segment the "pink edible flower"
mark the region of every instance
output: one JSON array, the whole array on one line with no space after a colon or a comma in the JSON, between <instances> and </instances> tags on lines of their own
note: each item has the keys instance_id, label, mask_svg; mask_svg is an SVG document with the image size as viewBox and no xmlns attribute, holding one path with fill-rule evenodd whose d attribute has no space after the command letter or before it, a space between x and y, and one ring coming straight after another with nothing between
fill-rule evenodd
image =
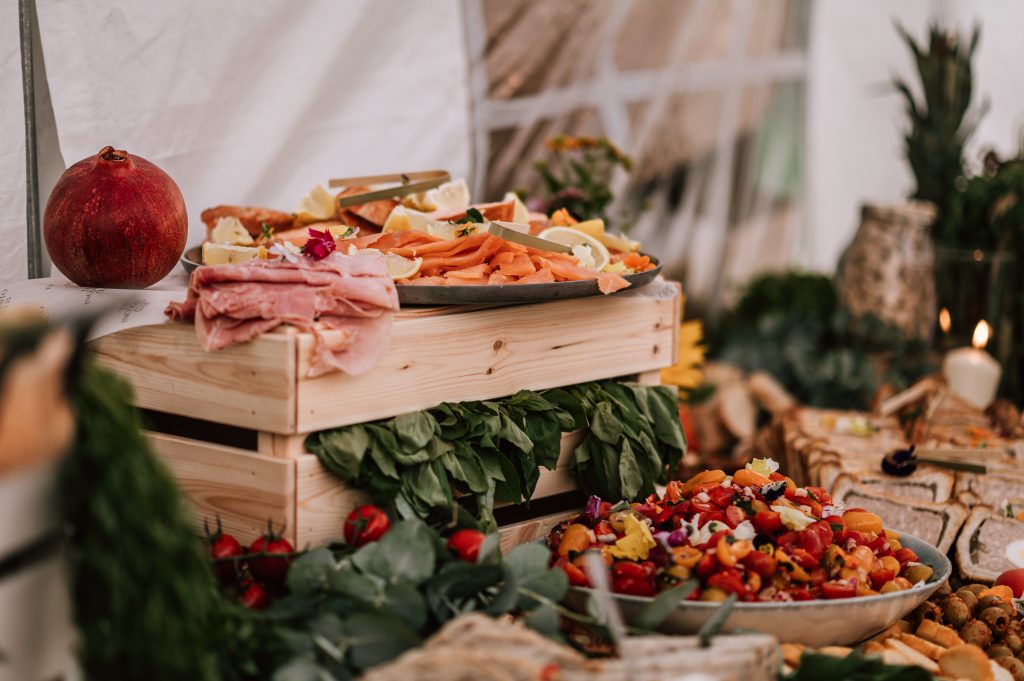
<instances>
[{"instance_id":1,"label":"pink edible flower","mask_svg":"<svg viewBox=\"0 0 1024 681\"><path fill-rule=\"evenodd\" d=\"M323 259L335 251L336 247L335 240L329 229L324 229L322 232L309 227L309 238L302 248L302 253L311 258L318 261Z\"/></svg>"}]
</instances>

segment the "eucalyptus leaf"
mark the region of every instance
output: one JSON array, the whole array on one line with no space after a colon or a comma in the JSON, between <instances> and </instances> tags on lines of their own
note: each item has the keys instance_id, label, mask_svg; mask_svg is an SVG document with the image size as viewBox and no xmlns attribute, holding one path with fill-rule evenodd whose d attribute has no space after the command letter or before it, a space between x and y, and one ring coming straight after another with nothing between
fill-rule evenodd
<instances>
[{"instance_id":1,"label":"eucalyptus leaf","mask_svg":"<svg viewBox=\"0 0 1024 681\"><path fill-rule=\"evenodd\" d=\"M662 592L643 608L632 623L637 628L652 631L661 625L670 614L684 602L694 592L698 585L698 581L690 580L676 587Z\"/></svg>"},{"instance_id":2,"label":"eucalyptus leaf","mask_svg":"<svg viewBox=\"0 0 1024 681\"><path fill-rule=\"evenodd\" d=\"M349 642L349 659L356 668L364 670L391 660L407 650L421 644L421 637L401 620L378 613L358 613L343 623Z\"/></svg>"},{"instance_id":3,"label":"eucalyptus leaf","mask_svg":"<svg viewBox=\"0 0 1024 681\"><path fill-rule=\"evenodd\" d=\"M332 552L324 547L307 552L295 560L290 566L287 577L287 585L290 592L294 594L299 594L317 591L325 588L329 585L331 574L336 571L336 561Z\"/></svg>"},{"instance_id":4,"label":"eucalyptus leaf","mask_svg":"<svg viewBox=\"0 0 1024 681\"><path fill-rule=\"evenodd\" d=\"M380 606L388 609L396 616L403 620L412 630L420 630L426 622L427 616L427 607L425 599L418 589L411 583L405 581L390 584L385 588L381 598L378 602Z\"/></svg>"},{"instance_id":5,"label":"eucalyptus leaf","mask_svg":"<svg viewBox=\"0 0 1024 681\"><path fill-rule=\"evenodd\" d=\"M314 661L310 659L299 659L292 660L275 671L272 677L272 681L333 681L336 677L331 676L319 665Z\"/></svg>"},{"instance_id":6,"label":"eucalyptus leaf","mask_svg":"<svg viewBox=\"0 0 1024 681\"><path fill-rule=\"evenodd\" d=\"M433 574L436 556L429 529L421 522L415 520L399 521L379 540L361 547L352 556L352 563L364 573L379 575L391 584L402 579L419 585Z\"/></svg>"}]
</instances>

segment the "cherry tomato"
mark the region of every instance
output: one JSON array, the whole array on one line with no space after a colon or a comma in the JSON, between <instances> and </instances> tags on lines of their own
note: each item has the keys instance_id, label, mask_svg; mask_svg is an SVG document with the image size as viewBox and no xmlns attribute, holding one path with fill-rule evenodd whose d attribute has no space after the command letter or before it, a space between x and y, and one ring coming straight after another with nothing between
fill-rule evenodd
<instances>
[{"instance_id":1,"label":"cherry tomato","mask_svg":"<svg viewBox=\"0 0 1024 681\"><path fill-rule=\"evenodd\" d=\"M1016 568L1004 572L999 576L995 582L995 586L1008 586L1012 591L1015 598L1021 598L1024 593L1024 568Z\"/></svg>"},{"instance_id":2,"label":"cherry tomato","mask_svg":"<svg viewBox=\"0 0 1024 681\"><path fill-rule=\"evenodd\" d=\"M884 536L878 536L868 542L867 545L870 548L880 557L892 554L892 550L887 540Z\"/></svg>"},{"instance_id":3,"label":"cherry tomato","mask_svg":"<svg viewBox=\"0 0 1024 681\"><path fill-rule=\"evenodd\" d=\"M753 523L757 531L764 534L773 534L778 531L783 527L781 516L778 512L770 511L759 511L754 515Z\"/></svg>"},{"instance_id":4,"label":"cherry tomato","mask_svg":"<svg viewBox=\"0 0 1024 681\"><path fill-rule=\"evenodd\" d=\"M570 585L581 587L589 587L590 583L588 578L583 570L566 559L560 559L556 562L556 566L563 570L567 575Z\"/></svg>"},{"instance_id":5,"label":"cherry tomato","mask_svg":"<svg viewBox=\"0 0 1024 681\"><path fill-rule=\"evenodd\" d=\"M813 557L820 562L825 550L833 541L834 534L828 523L824 521L818 521L810 525L798 534L797 543L799 547L805 550Z\"/></svg>"},{"instance_id":6,"label":"cherry tomato","mask_svg":"<svg viewBox=\"0 0 1024 681\"><path fill-rule=\"evenodd\" d=\"M729 534L729 530L720 530L711 535L709 541L695 548L703 550L710 548L716 548L720 539Z\"/></svg>"},{"instance_id":7,"label":"cherry tomato","mask_svg":"<svg viewBox=\"0 0 1024 681\"><path fill-rule=\"evenodd\" d=\"M794 601L808 601L813 599L813 596L807 588L801 587L790 589L787 592Z\"/></svg>"},{"instance_id":8,"label":"cherry tomato","mask_svg":"<svg viewBox=\"0 0 1024 681\"><path fill-rule=\"evenodd\" d=\"M612 584L613 591L628 595L647 597L651 597L656 594L656 590L653 584L647 579L635 579L627 577L617 579L613 579Z\"/></svg>"},{"instance_id":9,"label":"cherry tomato","mask_svg":"<svg viewBox=\"0 0 1024 681\"><path fill-rule=\"evenodd\" d=\"M262 585L256 582L251 582L246 588L242 595L241 600L242 604L247 608L254 610L263 610L268 607L270 600L268 593Z\"/></svg>"},{"instance_id":10,"label":"cherry tomato","mask_svg":"<svg viewBox=\"0 0 1024 681\"><path fill-rule=\"evenodd\" d=\"M894 553L894 558L902 564L912 562L918 562L918 555L911 549L906 547L902 547Z\"/></svg>"},{"instance_id":11,"label":"cherry tomato","mask_svg":"<svg viewBox=\"0 0 1024 681\"><path fill-rule=\"evenodd\" d=\"M390 529L390 520L386 513L378 507L373 505L363 505L353 510L348 516L344 524L344 536L347 543L352 546L357 547L376 541Z\"/></svg>"},{"instance_id":12,"label":"cherry tomato","mask_svg":"<svg viewBox=\"0 0 1024 681\"><path fill-rule=\"evenodd\" d=\"M465 528L456 531L448 540L447 546L450 550L454 551L461 560L472 563L476 562L479 556L480 547L487 537L481 531Z\"/></svg>"},{"instance_id":13,"label":"cherry tomato","mask_svg":"<svg viewBox=\"0 0 1024 681\"><path fill-rule=\"evenodd\" d=\"M776 471L770 474L769 477L770 480L775 482L782 481L786 480L786 477L782 474Z\"/></svg>"},{"instance_id":14,"label":"cherry tomato","mask_svg":"<svg viewBox=\"0 0 1024 681\"><path fill-rule=\"evenodd\" d=\"M716 557L712 554L705 554L697 564L696 569L697 574L701 577L707 577L713 573L718 567L718 562Z\"/></svg>"},{"instance_id":15,"label":"cherry tomato","mask_svg":"<svg viewBox=\"0 0 1024 681\"><path fill-rule=\"evenodd\" d=\"M880 590L883 585L896 577L896 571L891 569L882 568L871 572L869 576L872 586L876 590Z\"/></svg>"},{"instance_id":16,"label":"cherry tomato","mask_svg":"<svg viewBox=\"0 0 1024 681\"><path fill-rule=\"evenodd\" d=\"M798 565L806 570L812 570L820 566L820 558L817 559L805 549L798 547L791 547L789 551L790 555Z\"/></svg>"},{"instance_id":17,"label":"cherry tomato","mask_svg":"<svg viewBox=\"0 0 1024 681\"><path fill-rule=\"evenodd\" d=\"M610 502L606 502L602 501L600 504L599 517L603 518L607 518L610 512L610 510L613 506Z\"/></svg>"},{"instance_id":18,"label":"cherry tomato","mask_svg":"<svg viewBox=\"0 0 1024 681\"><path fill-rule=\"evenodd\" d=\"M716 587L726 591L734 593L741 597L747 595L747 588L739 571L734 569L725 569L708 577L707 582L707 587Z\"/></svg>"},{"instance_id":19,"label":"cherry tomato","mask_svg":"<svg viewBox=\"0 0 1024 681\"><path fill-rule=\"evenodd\" d=\"M639 563L628 561L621 561L613 564L612 569L613 578L646 579L651 575L648 568Z\"/></svg>"},{"instance_id":20,"label":"cherry tomato","mask_svg":"<svg viewBox=\"0 0 1024 681\"><path fill-rule=\"evenodd\" d=\"M833 501L829 493L823 487L816 487L808 486L804 488L815 497L813 499L823 506L828 505L832 505Z\"/></svg>"},{"instance_id":21,"label":"cherry tomato","mask_svg":"<svg viewBox=\"0 0 1024 681\"><path fill-rule=\"evenodd\" d=\"M597 523L593 529L595 536L599 537L603 536L614 535L614 531L608 521L602 520Z\"/></svg>"},{"instance_id":22,"label":"cherry tomato","mask_svg":"<svg viewBox=\"0 0 1024 681\"><path fill-rule=\"evenodd\" d=\"M265 584L274 585L280 585L284 583L292 556L275 557L263 556L252 558L248 561L250 571L254 577ZM268 531L268 533L256 539L249 547L249 554L290 554L294 552L292 545L286 540Z\"/></svg>"},{"instance_id":23,"label":"cherry tomato","mask_svg":"<svg viewBox=\"0 0 1024 681\"><path fill-rule=\"evenodd\" d=\"M726 510L725 514L726 518L726 523L732 528L734 528L744 521L745 521L747 517L745 512L740 508L731 504Z\"/></svg>"},{"instance_id":24,"label":"cherry tomato","mask_svg":"<svg viewBox=\"0 0 1024 681\"><path fill-rule=\"evenodd\" d=\"M828 576L823 568L819 567L810 571L810 582L812 586L819 587L827 580Z\"/></svg>"},{"instance_id":25,"label":"cherry tomato","mask_svg":"<svg viewBox=\"0 0 1024 681\"><path fill-rule=\"evenodd\" d=\"M709 502L708 503L691 500L690 503L690 511L693 513L702 513L702 520L704 514L717 513L719 512L718 508Z\"/></svg>"},{"instance_id":26,"label":"cherry tomato","mask_svg":"<svg viewBox=\"0 0 1024 681\"><path fill-rule=\"evenodd\" d=\"M825 582L821 586L821 591L824 598L830 599L853 598L856 594L856 583L850 580L833 580Z\"/></svg>"},{"instance_id":27,"label":"cherry tomato","mask_svg":"<svg viewBox=\"0 0 1024 681\"><path fill-rule=\"evenodd\" d=\"M218 518L218 528L216 533L209 538L210 557L215 560L233 558L244 555L244 550L240 543L232 536L223 532L220 527L220 523ZM214 571L221 583L226 584L236 579L238 573L236 561L225 560L221 562L214 562Z\"/></svg>"},{"instance_id":28,"label":"cherry tomato","mask_svg":"<svg viewBox=\"0 0 1024 681\"><path fill-rule=\"evenodd\" d=\"M777 562L774 557L760 551L752 551L740 561L745 565L748 570L764 577L768 577L774 574L777 568Z\"/></svg>"},{"instance_id":29,"label":"cherry tomato","mask_svg":"<svg viewBox=\"0 0 1024 681\"><path fill-rule=\"evenodd\" d=\"M730 506L737 493L731 487L725 488L718 486L709 491L708 493L712 503L718 507L724 509Z\"/></svg>"},{"instance_id":30,"label":"cherry tomato","mask_svg":"<svg viewBox=\"0 0 1024 681\"><path fill-rule=\"evenodd\" d=\"M797 541L797 533L792 531L786 531L777 537L775 543L777 547L787 550Z\"/></svg>"}]
</instances>

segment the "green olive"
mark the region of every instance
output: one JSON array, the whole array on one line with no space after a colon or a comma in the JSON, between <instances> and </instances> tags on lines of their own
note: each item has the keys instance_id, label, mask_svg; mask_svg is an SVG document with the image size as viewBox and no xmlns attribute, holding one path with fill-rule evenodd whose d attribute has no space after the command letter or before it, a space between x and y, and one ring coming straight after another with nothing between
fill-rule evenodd
<instances>
[{"instance_id":1,"label":"green olive","mask_svg":"<svg viewBox=\"0 0 1024 681\"><path fill-rule=\"evenodd\" d=\"M953 593L952 589L948 581L944 581L946 582L941 583L932 598L940 601Z\"/></svg>"},{"instance_id":2,"label":"green olive","mask_svg":"<svg viewBox=\"0 0 1024 681\"><path fill-rule=\"evenodd\" d=\"M981 620L970 620L959 630L960 637L967 643L971 643L985 649L991 644L993 631Z\"/></svg>"},{"instance_id":3,"label":"green olive","mask_svg":"<svg viewBox=\"0 0 1024 681\"><path fill-rule=\"evenodd\" d=\"M1004 634L1003 643L1005 645L1012 651L1014 655L1019 655L1024 649L1024 641L1018 633L1010 629Z\"/></svg>"},{"instance_id":4,"label":"green olive","mask_svg":"<svg viewBox=\"0 0 1024 681\"><path fill-rule=\"evenodd\" d=\"M934 569L927 565L913 565L906 570L904 576L912 584L916 584L919 582L926 582L931 579L934 574Z\"/></svg>"},{"instance_id":5,"label":"green olive","mask_svg":"<svg viewBox=\"0 0 1024 681\"><path fill-rule=\"evenodd\" d=\"M914 610L910 616L912 622L919 623L923 620L941 621L943 613L942 609L936 604L930 601L925 601Z\"/></svg>"},{"instance_id":6,"label":"green olive","mask_svg":"<svg viewBox=\"0 0 1024 681\"><path fill-rule=\"evenodd\" d=\"M978 602L978 612L983 611L994 606L1000 606L1006 602L1001 597L994 595L989 595L980 598Z\"/></svg>"},{"instance_id":7,"label":"green olive","mask_svg":"<svg viewBox=\"0 0 1024 681\"><path fill-rule=\"evenodd\" d=\"M971 590L965 587L958 590L955 595L965 602L970 612L972 614L977 610L978 602L977 595Z\"/></svg>"},{"instance_id":8,"label":"green olive","mask_svg":"<svg viewBox=\"0 0 1024 681\"><path fill-rule=\"evenodd\" d=\"M1006 646L1002 644L994 644L989 646L986 650L987 655L991 658L1009 657L1013 657L1012 651Z\"/></svg>"},{"instance_id":9,"label":"green olive","mask_svg":"<svg viewBox=\"0 0 1024 681\"><path fill-rule=\"evenodd\" d=\"M951 594L944 599L941 604L944 621L954 628L958 629L964 625L971 617L970 610L964 600L955 594Z\"/></svg>"},{"instance_id":10,"label":"green olive","mask_svg":"<svg viewBox=\"0 0 1024 681\"><path fill-rule=\"evenodd\" d=\"M1010 623L1010 619L1004 608L996 606L983 609L978 616L978 619L986 624L995 636L999 636L1006 632Z\"/></svg>"}]
</instances>

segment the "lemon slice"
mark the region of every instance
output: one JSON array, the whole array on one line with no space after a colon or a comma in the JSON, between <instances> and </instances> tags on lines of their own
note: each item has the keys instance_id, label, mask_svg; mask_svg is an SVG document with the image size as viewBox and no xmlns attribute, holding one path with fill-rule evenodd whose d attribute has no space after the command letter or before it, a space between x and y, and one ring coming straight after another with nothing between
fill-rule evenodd
<instances>
[{"instance_id":1,"label":"lemon slice","mask_svg":"<svg viewBox=\"0 0 1024 681\"><path fill-rule=\"evenodd\" d=\"M318 183L299 201L294 211L297 220L303 223L325 221L335 217L336 211L335 196Z\"/></svg>"},{"instance_id":2,"label":"lemon slice","mask_svg":"<svg viewBox=\"0 0 1024 681\"><path fill-rule=\"evenodd\" d=\"M396 254L386 253L385 258L389 276L394 280L406 279L413 276L418 273L422 264L422 258L411 259Z\"/></svg>"},{"instance_id":3,"label":"lemon slice","mask_svg":"<svg viewBox=\"0 0 1024 681\"><path fill-rule=\"evenodd\" d=\"M260 248L212 242L208 241L202 245L202 262L206 265L236 264L259 258L260 254Z\"/></svg>"},{"instance_id":4,"label":"lemon slice","mask_svg":"<svg viewBox=\"0 0 1024 681\"><path fill-rule=\"evenodd\" d=\"M600 272L610 262L610 255L606 247L594 237L571 227L560 227L551 227L541 232L538 236L542 238L574 248L578 246L589 246L593 263L593 268Z\"/></svg>"},{"instance_id":5,"label":"lemon slice","mask_svg":"<svg viewBox=\"0 0 1024 681\"><path fill-rule=\"evenodd\" d=\"M231 216L226 216L218 219L211 231L209 237L209 241L224 244L230 244L242 246L247 246L254 243L253 238L238 218Z\"/></svg>"},{"instance_id":6,"label":"lemon slice","mask_svg":"<svg viewBox=\"0 0 1024 681\"><path fill-rule=\"evenodd\" d=\"M327 228L335 239L348 239L355 238L359 233L359 228L344 224L340 224L338 225L328 225Z\"/></svg>"},{"instance_id":7,"label":"lemon slice","mask_svg":"<svg viewBox=\"0 0 1024 681\"><path fill-rule=\"evenodd\" d=\"M580 231L596 239L601 240L601 238L605 233L605 225L603 219L591 219L571 225L573 229Z\"/></svg>"},{"instance_id":8,"label":"lemon slice","mask_svg":"<svg viewBox=\"0 0 1024 681\"><path fill-rule=\"evenodd\" d=\"M382 232L394 232L414 230L421 231L427 231L428 225L433 221L425 213L399 205L392 210L385 222L382 228Z\"/></svg>"},{"instance_id":9,"label":"lemon slice","mask_svg":"<svg viewBox=\"0 0 1024 681\"><path fill-rule=\"evenodd\" d=\"M483 225L476 223L462 223L456 224L445 222L431 220L427 226L427 233L445 240L451 240L460 237L475 234Z\"/></svg>"}]
</instances>

